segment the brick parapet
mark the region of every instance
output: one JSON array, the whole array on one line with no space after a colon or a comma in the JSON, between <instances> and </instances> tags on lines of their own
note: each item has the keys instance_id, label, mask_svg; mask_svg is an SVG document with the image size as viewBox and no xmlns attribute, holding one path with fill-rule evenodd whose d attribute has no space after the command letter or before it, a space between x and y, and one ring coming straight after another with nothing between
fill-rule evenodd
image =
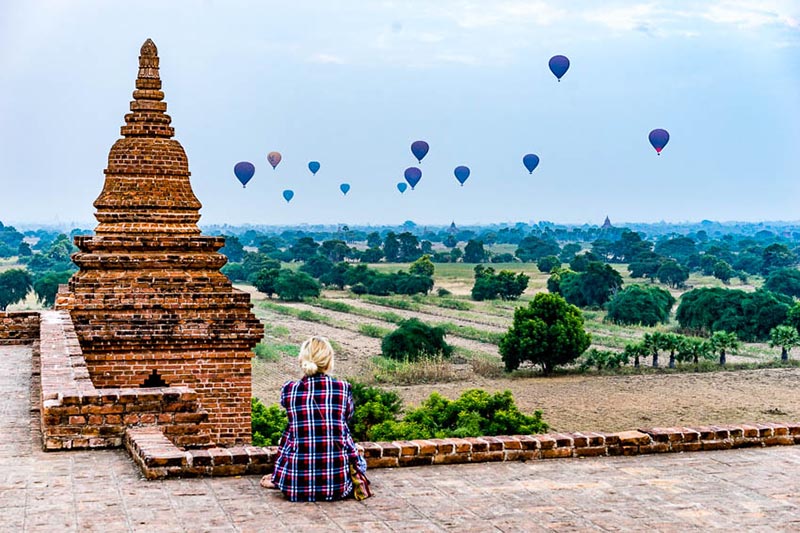
<instances>
[{"instance_id":1,"label":"brick parapet","mask_svg":"<svg viewBox=\"0 0 800 533\"><path fill-rule=\"evenodd\" d=\"M370 468L440 465L501 461L519 461L684 452L800 444L800 423L769 423L697 427L648 428L615 433L568 433L382 442L363 442L358 445ZM204 450L181 450L168 440L158 428L133 428L125 433L125 446L148 479L157 479L169 477L218 476L271 473L278 448L245 446Z\"/></svg>"},{"instance_id":2,"label":"brick parapet","mask_svg":"<svg viewBox=\"0 0 800 533\"><path fill-rule=\"evenodd\" d=\"M68 313L61 311L47 311L42 314L40 339L41 421L43 448L48 451L72 449L118 447L122 445L126 428L155 426L162 435L167 435L176 446L203 446L211 444L204 427L209 415L199 404L197 392L187 387L133 388L96 388L90 378L78 339Z\"/></svg>"},{"instance_id":3,"label":"brick parapet","mask_svg":"<svg viewBox=\"0 0 800 533\"><path fill-rule=\"evenodd\" d=\"M40 320L40 316L38 312L0 312L0 345L31 344L39 337Z\"/></svg>"}]
</instances>

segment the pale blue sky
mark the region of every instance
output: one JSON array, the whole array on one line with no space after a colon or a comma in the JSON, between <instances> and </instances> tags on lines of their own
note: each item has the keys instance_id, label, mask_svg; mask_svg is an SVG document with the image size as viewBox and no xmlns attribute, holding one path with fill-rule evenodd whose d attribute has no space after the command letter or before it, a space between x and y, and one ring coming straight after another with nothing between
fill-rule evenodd
<instances>
[{"instance_id":1,"label":"pale blue sky","mask_svg":"<svg viewBox=\"0 0 800 533\"><path fill-rule=\"evenodd\" d=\"M338 2L148 1L17 1L0 2L0 220L23 222L82 222L94 226L92 203L101 190L108 151L118 136L133 88L139 47L150 36L159 48L166 99L178 139L189 155L194 191L204 205L202 224L399 223L409 218L424 224L546 220L575 223L601 223L607 213L614 221L749 220L800 220L800 1L760 0L664 1L473 1L469 0ZM418 138L431 143L417 190L400 195L395 186L406 167L415 163L408 146ZM233 176L232 166L243 159L256 164L256 176L244 191ZM659 157L649 145L646 136L653 127L669 129L672 139ZM566 54L573 65L559 84L547 68L549 57ZM523 167L520 158L530 151L539 155L542 163L531 177ZM460 188L451 171L464 163L473 171L465 186ZM285 159L275 172L266 163L266 153L278 149ZM314 177L305 168L309 160L320 160L323 169ZM286 187L296 191L288 206L280 194ZM353 185L346 198L337 190L342 181Z\"/></svg>"}]
</instances>

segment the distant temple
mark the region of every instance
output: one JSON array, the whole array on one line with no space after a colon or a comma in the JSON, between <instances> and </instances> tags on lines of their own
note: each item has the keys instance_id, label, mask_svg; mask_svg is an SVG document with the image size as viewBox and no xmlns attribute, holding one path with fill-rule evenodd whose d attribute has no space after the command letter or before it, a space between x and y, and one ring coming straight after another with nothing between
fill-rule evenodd
<instances>
[{"instance_id":1,"label":"distant temple","mask_svg":"<svg viewBox=\"0 0 800 533\"><path fill-rule=\"evenodd\" d=\"M454 222L453 220L448 230L448 233L452 235L452 234L456 234L458 231L458 230Z\"/></svg>"},{"instance_id":2,"label":"distant temple","mask_svg":"<svg viewBox=\"0 0 800 533\"><path fill-rule=\"evenodd\" d=\"M610 220L608 216L606 216L605 220L602 226L601 225L601 229L608 229L613 228L613 227Z\"/></svg>"}]
</instances>

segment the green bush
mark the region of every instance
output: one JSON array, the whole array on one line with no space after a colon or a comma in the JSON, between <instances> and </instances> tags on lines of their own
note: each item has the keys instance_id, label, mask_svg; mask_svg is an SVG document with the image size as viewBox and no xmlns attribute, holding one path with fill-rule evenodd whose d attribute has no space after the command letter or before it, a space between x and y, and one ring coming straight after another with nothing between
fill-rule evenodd
<instances>
[{"instance_id":1,"label":"green bush","mask_svg":"<svg viewBox=\"0 0 800 533\"><path fill-rule=\"evenodd\" d=\"M654 326L659 323L666 323L669 318L670 311L675 302L674 298L668 291L658 287L645 287L638 285L632 285L617 293L607 305L607 320L616 324L630 325L639 324L645 326Z\"/></svg>"},{"instance_id":2,"label":"green bush","mask_svg":"<svg viewBox=\"0 0 800 533\"><path fill-rule=\"evenodd\" d=\"M472 299L478 301L494 299L500 298L504 300L517 300L527 287L530 278L524 273L515 274L505 269L496 274L494 268L477 265L474 270L475 274L475 282L471 292Z\"/></svg>"},{"instance_id":3,"label":"green bush","mask_svg":"<svg viewBox=\"0 0 800 533\"><path fill-rule=\"evenodd\" d=\"M252 442L254 446L273 446L278 444L281 436L288 425L288 419L284 410L278 405L265 406L259 399L253 397L251 401L251 418Z\"/></svg>"},{"instance_id":4,"label":"green bush","mask_svg":"<svg viewBox=\"0 0 800 533\"><path fill-rule=\"evenodd\" d=\"M540 433L547 430L548 426L542 419L542 411L537 411L531 416L521 413L515 404L510 391L499 392L491 395L485 391L478 389L472 389L464 392L456 401L449 400L434 392L419 408L410 410L402 420L387 420L371 427L367 434L370 440L381 441L457 437L467 437Z\"/></svg>"},{"instance_id":5,"label":"green bush","mask_svg":"<svg viewBox=\"0 0 800 533\"><path fill-rule=\"evenodd\" d=\"M606 369L615 369L629 363L629 357L627 353L623 352L616 352L605 350L598 350L593 348L587 351L583 357L580 364L580 369L584 371L590 368L594 368L599 371Z\"/></svg>"},{"instance_id":6,"label":"green bush","mask_svg":"<svg viewBox=\"0 0 800 533\"><path fill-rule=\"evenodd\" d=\"M382 338L390 333L390 330L376 325L370 324L360 324L358 328L359 332L364 335L369 337L378 338Z\"/></svg>"},{"instance_id":7,"label":"green bush","mask_svg":"<svg viewBox=\"0 0 800 533\"><path fill-rule=\"evenodd\" d=\"M349 424L350 432L356 441L364 441L369 439L369 432L375 426L388 421L395 421L402 407L401 398L395 393L355 382L351 383L353 398L355 406L354 414Z\"/></svg>"},{"instance_id":8,"label":"green bush","mask_svg":"<svg viewBox=\"0 0 800 533\"><path fill-rule=\"evenodd\" d=\"M297 272L287 269L281 269L278 274L274 282L274 289L280 299L288 301L301 301L306 298L319 296L321 289L320 284L310 275L303 272Z\"/></svg>"},{"instance_id":9,"label":"green bush","mask_svg":"<svg viewBox=\"0 0 800 533\"><path fill-rule=\"evenodd\" d=\"M381 346L383 355L389 358L397 360L414 361L424 358L428 358L438 356L449 357L454 349L444 341L445 331L442 327L431 327L415 318L400 321L399 328L384 337Z\"/></svg>"},{"instance_id":10,"label":"green bush","mask_svg":"<svg viewBox=\"0 0 800 533\"><path fill-rule=\"evenodd\" d=\"M440 297L450 296L453 293L447 289L443 287L439 287L437 290L437 295Z\"/></svg>"}]
</instances>

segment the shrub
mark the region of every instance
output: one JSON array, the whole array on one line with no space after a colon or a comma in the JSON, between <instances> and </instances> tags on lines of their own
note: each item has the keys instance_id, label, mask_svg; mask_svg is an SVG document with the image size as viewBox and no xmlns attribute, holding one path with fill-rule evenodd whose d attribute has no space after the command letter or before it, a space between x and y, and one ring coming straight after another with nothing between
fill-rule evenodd
<instances>
[{"instance_id":1,"label":"shrub","mask_svg":"<svg viewBox=\"0 0 800 533\"><path fill-rule=\"evenodd\" d=\"M415 361L421 358L429 358L438 356L449 357L454 349L445 342L445 330L440 327L431 327L415 318L401 321L397 330L384 337L381 346L383 355L389 358L397 360Z\"/></svg>"},{"instance_id":2,"label":"shrub","mask_svg":"<svg viewBox=\"0 0 800 533\"><path fill-rule=\"evenodd\" d=\"M629 357L627 353L623 352L617 352L593 349L587 351L582 360L580 366L581 370L585 370L590 368L594 368L598 371L606 369L613 369L618 368L629 362Z\"/></svg>"},{"instance_id":3,"label":"shrub","mask_svg":"<svg viewBox=\"0 0 800 533\"><path fill-rule=\"evenodd\" d=\"M352 286L350 290L353 294L360 295L367 294L367 287L362 283L356 283L356 284Z\"/></svg>"},{"instance_id":4,"label":"shrub","mask_svg":"<svg viewBox=\"0 0 800 533\"><path fill-rule=\"evenodd\" d=\"M521 362L528 361L541 366L545 375L550 374L555 366L569 363L581 355L591 344L591 336L584 329L584 322L580 310L576 307L567 303L561 296L554 294L538 293L527 307L518 307L515 311L512 326L502 338L499 346L506 369L510 371L518 368Z\"/></svg>"},{"instance_id":5,"label":"shrub","mask_svg":"<svg viewBox=\"0 0 800 533\"><path fill-rule=\"evenodd\" d=\"M409 265L409 273L413 275L432 277L435 271L435 267L429 255L424 255Z\"/></svg>"},{"instance_id":6,"label":"shrub","mask_svg":"<svg viewBox=\"0 0 800 533\"><path fill-rule=\"evenodd\" d=\"M288 419L284 410L278 405L265 406L259 399L253 397L251 401L251 418L252 442L254 446L271 446L278 445L281 437L288 424Z\"/></svg>"},{"instance_id":7,"label":"shrub","mask_svg":"<svg viewBox=\"0 0 800 533\"><path fill-rule=\"evenodd\" d=\"M499 392L491 395L485 391L478 389L466 390L456 401L449 400L434 392L420 407L409 411L401 421L389 420L372 427L368 433L370 440L396 440L503 435L542 433L548 429L548 425L542 420L541 411L537 411L532 415L526 415L520 412L515 404L510 391Z\"/></svg>"},{"instance_id":8,"label":"shrub","mask_svg":"<svg viewBox=\"0 0 800 533\"><path fill-rule=\"evenodd\" d=\"M559 258L553 255L545 256L539 259L536 264L540 272L547 273L551 272L553 269L561 266L561 262Z\"/></svg>"},{"instance_id":9,"label":"shrub","mask_svg":"<svg viewBox=\"0 0 800 533\"><path fill-rule=\"evenodd\" d=\"M366 336L376 338L382 338L391 332L390 330L376 325L370 324L360 324L358 328L360 333Z\"/></svg>"},{"instance_id":10,"label":"shrub","mask_svg":"<svg viewBox=\"0 0 800 533\"><path fill-rule=\"evenodd\" d=\"M349 424L350 432L356 441L368 440L368 433L373 426L389 421L395 421L402 406L400 397L396 393L365 385L354 381L351 385L355 407L354 414Z\"/></svg>"},{"instance_id":11,"label":"shrub","mask_svg":"<svg viewBox=\"0 0 800 533\"><path fill-rule=\"evenodd\" d=\"M437 290L437 295L440 297L444 297L452 295L452 292L447 289L443 287L439 287Z\"/></svg>"},{"instance_id":12,"label":"shrub","mask_svg":"<svg viewBox=\"0 0 800 533\"><path fill-rule=\"evenodd\" d=\"M280 299L288 301L301 301L306 298L311 297L318 297L321 289L320 284L309 275L303 272L294 272L288 269L281 269L274 281L274 289Z\"/></svg>"},{"instance_id":13,"label":"shrub","mask_svg":"<svg viewBox=\"0 0 800 533\"><path fill-rule=\"evenodd\" d=\"M481 265L477 265L474 270L475 274L475 282L471 292L472 299L479 301L500 298L504 300L515 300L522 294L527 287L529 278L526 274L522 273L515 274L511 271L503 270L496 274L492 267L484 267Z\"/></svg>"},{"instance_id":14,"label":"shrub","mask_svg":"<svg viewBox=\"0 0 800 533\"><path fill-rule=\"evenodd\" d=\"M607 308L608 312L607 319L613 323L630 325L639 324L646 326L653 326L659 323L667 323L670 311L675 302L674 297L667 291L658 287L644 287L637 285L632 285L621 291L608 303Z\"/></svg>"}]
</instances>

